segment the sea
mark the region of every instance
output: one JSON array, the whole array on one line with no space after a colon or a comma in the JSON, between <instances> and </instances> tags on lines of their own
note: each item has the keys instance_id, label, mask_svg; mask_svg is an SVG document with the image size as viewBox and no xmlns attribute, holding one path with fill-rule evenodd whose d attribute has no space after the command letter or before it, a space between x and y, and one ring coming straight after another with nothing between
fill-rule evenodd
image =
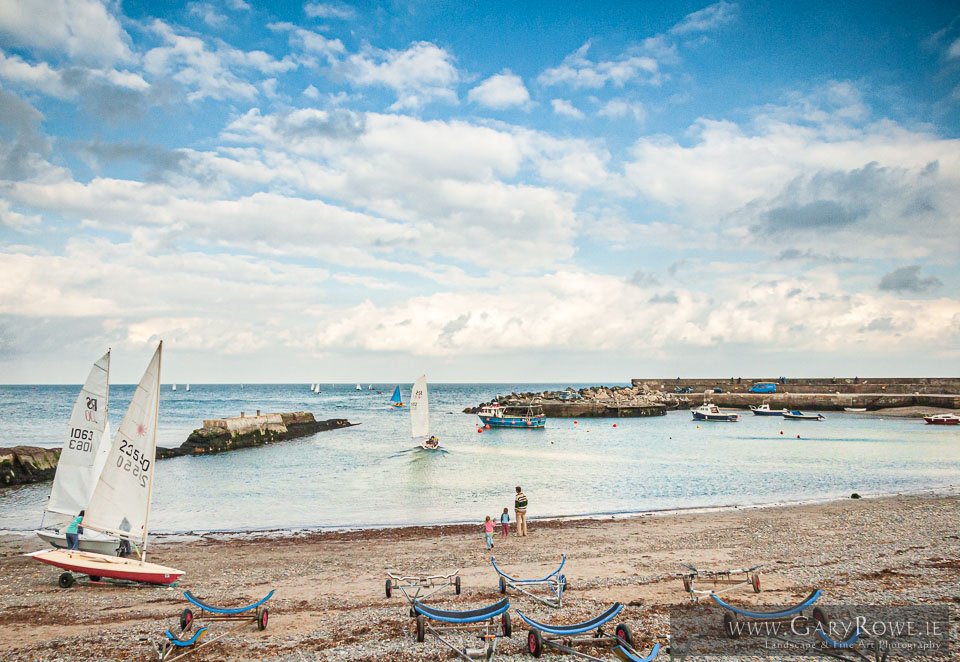
<instances>
[{"instance_id":1,"label":"sea","mask_svg":"<svg viewBox=\"0 0 960 662\"><path fill-rule=\"evenodd\" d=\"M923 421L826 411L826 421L791 421L745 414L739 423L696 423L687 410L651 418L549 419L544 429L481 429L478 418L462 411L501 394L588 386L593 384L440 383L429 385L431 432L441 439L441 451L422 451L411 438L409 412L387 404L396 384L363 384L359 392L354 384L321 384L321 394L312 393L308 384L197 384L162 387L158 445L177 447L206 419L267 412L309 411L319 419L344 418L358 425L294 440L215 455L162 460L157 464L150 521L151 533L324 529L477 522L511 508L517 484L529 496L529 517L597 516L704 507L796 502L926 490L960 485L960 429L925 425ZM0 385L0 445L61 446L79 385ZM51 483L43 483L0 490L0 530L28 531L39 525ZM109 413L112 430L117 430L136 385L111 385ZM411 385L400 384L405 402Z\"/></svg>"}]
</instances>

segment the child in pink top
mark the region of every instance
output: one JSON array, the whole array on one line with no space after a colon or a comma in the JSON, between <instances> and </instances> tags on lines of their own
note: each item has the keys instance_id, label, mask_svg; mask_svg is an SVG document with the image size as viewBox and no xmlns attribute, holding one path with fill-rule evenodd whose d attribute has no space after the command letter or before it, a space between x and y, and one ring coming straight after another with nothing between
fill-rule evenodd
<instances>
[{"instance_id":1,"label":"child in pink top","mask_svg":"<svg viewBox=\"0 0 960 662\"><path fill-rule=\"evenodd\" d=\"M493 536L495 525L490 516L486 516L483 526L485 534L487 549L493 549Z\"/></svg>"}]
</instances>

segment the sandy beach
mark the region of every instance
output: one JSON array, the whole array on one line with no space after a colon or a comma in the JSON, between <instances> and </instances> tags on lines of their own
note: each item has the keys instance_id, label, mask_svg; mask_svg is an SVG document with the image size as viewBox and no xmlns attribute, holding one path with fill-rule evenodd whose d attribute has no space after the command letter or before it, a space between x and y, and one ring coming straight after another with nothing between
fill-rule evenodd
<instances>
[{"instance_id":1,"label":"sandy beach","mask_svg":"<svg viewBox=\"0 0 960 662\"><path fill-rule=\"evenodd\" d=\"M469 609L501 598L478 525L315 533L216 534L186 539L169 535L152 545L151 560L187 571L177 587L136 589L108 586L56 587L58 571L21 555L39 548L36 539L9 534L0 538L3 571L0 575L0 657L5 660L154 660L152 645L168 627L175 629L187 589L213 604L236 605L252 602L274 589L269 627L261 633L252 625L202 651L201 660L421 660L454 659L435 642L414 643L412 620L401 596L384 597L385 572L392 568L408 574L461 571L463 594L441 593L431 602L448 609ZM657 641L666 643L668 607L689 602L678 575L682 560L700 567L733 568L763 562L762 593L739 590L729 595L732 602L750 606L796 603L814 588L824 588L823 605L845 603L896 605L927 603L957 605L960 598L960 496L946 492L800 505L580 520L532 521L530 536L496 541L494 552L501 566L524 576L541 576L553 570L565 552L570 586L559 612L523 596L511 595L511 602L537 620L577 622L598 614L616 600L627 605L618 620L630 625L642 651ZM526 627L514 615L514 637L501 642L497 659L525 659ZM220 631L231 624L214 624Z\"/></svg>"}]
</instances>

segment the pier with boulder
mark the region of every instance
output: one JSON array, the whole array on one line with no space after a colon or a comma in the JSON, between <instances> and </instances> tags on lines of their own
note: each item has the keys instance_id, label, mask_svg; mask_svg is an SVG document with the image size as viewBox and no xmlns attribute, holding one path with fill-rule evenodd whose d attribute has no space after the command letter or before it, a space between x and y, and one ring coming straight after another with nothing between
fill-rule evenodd
<instances>
[{"instance_id":1,"label":"pier with boulder","mask_svg":"<svg viewBox=\"0 0 960 662\"><path fill-rule=\"evenodd\" d=\"M0 486L15 486L51 480L54 476L61 451L61 448L44 448L20 445L20 446L0 448Z\"/></svg>"},{"instance_id":2,"label":"pier with boulder","mask_svg":"<svg viewBox=\"0 0 960 662\"><path fill-rule=\"evenodd\" d=\"M544 414L549 418L630 417L663 416L669 410L682 406L686 401L675 394L656 391L644 386L596 386L575 390L571 388L559 391L512 393L506 396L497 396L492 403L485 403L473 408L467 408L463 412L474 414L488 404L523 407L533 405L542 407Z\"/></svg>"}]
</instances>

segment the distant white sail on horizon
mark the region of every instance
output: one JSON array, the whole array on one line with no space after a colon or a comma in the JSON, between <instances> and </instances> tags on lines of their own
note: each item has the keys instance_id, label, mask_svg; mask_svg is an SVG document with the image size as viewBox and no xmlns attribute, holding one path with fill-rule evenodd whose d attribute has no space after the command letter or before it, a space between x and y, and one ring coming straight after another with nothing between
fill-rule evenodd
<instances>
[{"instance_id":1,"label":"distant white sail on horizon","mask_svg":"<svg viewBox=\"0 0 960 662\"><path fill-rule=\"evenodd\" d=\"M429 407L426 376L424 375L416 380L412 388L409 404L411 415L411 429L412 437L424 437L429 436Z\"/></svg>"},{"instance_id":2,"label":"distant white sail on horizon","mask_svg":"<svg viewBox=\"0 0 960 662\"><path fill-rule=\"evenodd\" d=\"M105 465L86 511L81 525L100 532L139 540L145 545L147 537L153 483L159 403L160 375L162 346L161 342L139 383L114 439Z\"/></svg>"},{"instance_id":3,"label":"distant white sail on horizon","mask_svg":"<svg viewBox=\"0 0 960 662\"><path fill-rule=\"evenodd\" d=\"M52 512L73 517L87 507L110 450L109 424L107 418L108 411L110 352L109 350L93 366L75 402L67 430L67 437L62 448L46 510Z\"/></svg>"}]
</instances>

